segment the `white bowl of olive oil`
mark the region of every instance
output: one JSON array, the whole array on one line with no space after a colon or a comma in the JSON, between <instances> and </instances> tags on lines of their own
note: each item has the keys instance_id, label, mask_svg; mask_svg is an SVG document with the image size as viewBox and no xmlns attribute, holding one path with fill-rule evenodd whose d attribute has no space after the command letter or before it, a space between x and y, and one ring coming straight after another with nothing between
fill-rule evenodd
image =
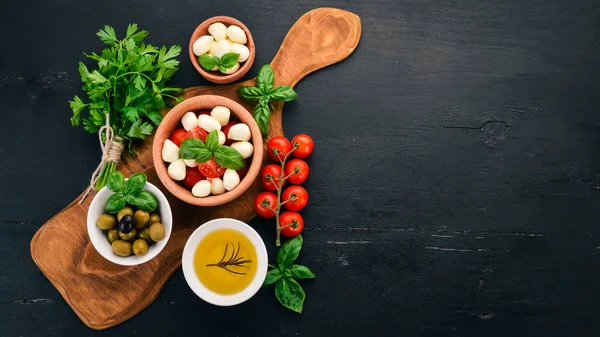
<instances>
[{"instance_id":1,"label":"white bowl of olive oil","mask_svg":"<svg viewBox=\"0 0 600 337\"><path fill-rule=\"evenodd\" d=\"M252 227L238 220L226 218L222 218L209 221L202 225L193 232L185 245L182 258L182 267L186 281L194 293L207 302L219 306L231 306L239 304L251 298L261 287L267 274L268 264L268 259L266 247L260 236Z\"/></svg>"}]
</instances>

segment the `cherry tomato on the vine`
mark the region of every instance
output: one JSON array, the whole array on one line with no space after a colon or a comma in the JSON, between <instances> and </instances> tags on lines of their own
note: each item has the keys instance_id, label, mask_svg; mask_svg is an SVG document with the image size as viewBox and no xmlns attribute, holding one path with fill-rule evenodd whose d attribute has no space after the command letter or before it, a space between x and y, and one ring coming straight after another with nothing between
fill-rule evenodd
<instances>
[{"instance_id":1,"label":"cherry tomato on the vine","mask_svg":"<svg viewBox=\"0 0 600 337\"><path fill-rule=\"evenodd\" d=\"M181 144L185 138L187 131L183 128L179 128L175 130L174 130L169 137L169 138L175 145L180 146L181 146Z\"/></svg>"},{"instance_id":2,"label":"cherry tomato on the vine","mask_svg":"<svg viewBox=\"0 0 600 337\"><path fill-rule=\"evenodd\" d=\"M312 152L314 147L314 143L311 137L305 134L299 134L294 136L291 142L292 146L296 148L293 153L294 156L298 158L305 158L309 156Z\"/></svg>"},{"instance_id":3,"label":"cherry tomato on the vine","mask_svg":"<svg viewBox=\"0 0 600 337\"><path fill-rule=\"evenodd\" d=\"M274 193L270 192L261 192L256 198L254 203L254 207L257 213L261 216L265 218L271 218L275 217L275 212L273 211L277 206L277 197Z\"/></svg>"},{"instance_id":4,"label":"cherry tomato on the vine","mask_svg":"<svg viewBox=\"0 0 600 337\"><path fill-rule=\"evenodd\" d=\"M282 171L281 166L276 164L269 164L264 167L261 174L261 179L263 187L267 190L272 191L276 191ZM268 178L274 179L272 180Z\"/></svg>"},{"instance_id":5,"label":"cherry tomato on the vine","mask_svg":"<svg viewBox=\"0 0 600 337\"><path fill-rule=\"evenodd\" d=\"M189 167L186 167L186 175L182 182L183 186L191 190L197 182L198 182L203 179L204 179L204 176L200 173L198 169Z\"/></svg>"},{"instance_id":6,"label":"cherry tomato on the vine","mask_svg":"<svg viewBox=\"0 0 600 337\"><path fill-rule=\"evenodd\" d=\"M292 150L292 146L289 140L283 136L275 136L268 141L267 148L267 153L270 159L278 163Z\"/></svg>"},{"instance_id":7,"label":"cherry tomato on the vine","mask_svg":"<svg viewBox=\"0 0 600 337\"><path fill-rule=\"evenodd\" d=\"M226 169L222 166L218 165L215 161L213 157L211 159L203 163L198 163L198 169L200 173L204 176L208 178L216 178L220 177L224 174Z\"/></svg>"},{"instance_id":8,"label":"cherry tomato on the vine","mask_svg":"<svg viewBox=\"0 0 600 337\"><path fill-rule=\"evenodd\" d=\"M288 176L288 181L293 184L302 184L308 178L309 172L309 167L307 163L303 160L299 159L293 159L286 164L285 169L285 176Z\"/></svg>"},{"instance_id":9,"label":"cherry tomato on the vine","mask_svg":"<svg viewBox=\"0 0 600 337\"><path fill-rule=\"evenodd\" d=\"M204 142L205 141L208 134L205 130L199 127L195 127L197 128L190 129L185 135L184 139L190 138L194 138L199 139Z\"/></svg>"},{"instance_id":10,"label":"cherry tomato on the vine","mask_svg":"<svg viewBox=\"0 0 600 337\"><path fill-rule=\"evenodd\" d=\"M279 215L279 226L285 228L282 228L280 233L285 236L292 237L296 236L301 233L304 227L304 221L300 214L296 212L285 212Z\"/></svg>"},{"instance_id":11,"label":"cherry tomato on the vine","mask_svg":"<svg viewBox=\"0 0 600 337\"><path fill-rule=\"evenodd\" d=\"M284 190L282 197L282 202L285 202L284 206L287 210L294 211L298 211L302 209L307 205L308 201L308 194L306 190L301 186L293 185Z\"/></svg>"}]
</instances>

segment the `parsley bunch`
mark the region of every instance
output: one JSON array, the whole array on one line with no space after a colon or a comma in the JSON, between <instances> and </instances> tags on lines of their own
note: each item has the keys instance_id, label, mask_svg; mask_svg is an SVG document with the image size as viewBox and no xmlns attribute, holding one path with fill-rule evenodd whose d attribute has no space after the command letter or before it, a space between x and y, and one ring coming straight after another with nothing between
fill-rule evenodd
<instances>
[{"instance_id":1,"label":"parsley bunch","mask_svg":"<svg viewBox=\"0 0 600 337\"><path fill-rule=\"evenodd\" d=\"M87 94L87 102L76 96L69 102L73 113L71 120L72 126L79 126L83 119L84 130L96 134L106 122L106 113L110 114L110 123L115 135L123 139L132 154L131 141L135 139L146 139L162 119L161 111L169 102L167 98L179 102L183 99L176 94L183 93L182 89L168 86L169 80L178 69L179 62L175 58L181 53L181 46L173 45L168 49L164 46L159 49L143 42L148 33L144 30L138 31L137 24L130 24L127 29L125 38L119 41L113 28L107 25L96 34L108 47L102 50L100 54L83 54L97 62L96 69L89 68L81 61L78 68L83 84L82 90ZM105 167L95 187L99 189L103 187L109 174L116 170L116 163L109 162ZM82 113L87 107L89 116L82 118Z\"/></svg>"}]
</instances>

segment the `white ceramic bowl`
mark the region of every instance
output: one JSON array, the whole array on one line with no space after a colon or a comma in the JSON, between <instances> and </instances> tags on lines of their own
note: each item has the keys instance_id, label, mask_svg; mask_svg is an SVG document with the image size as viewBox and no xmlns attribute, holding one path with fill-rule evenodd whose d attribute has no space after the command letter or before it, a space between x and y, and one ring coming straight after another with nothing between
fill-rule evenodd
<instances>
[{"instance_id":1,"label":"white ceramic bowl","mask_svg":"<svg viewBox=\"0 0 600 337\"><path fill-rule=\"evenodd\" d=\"M164 194L155 186L148 181L142 190L150 192L158 198L158 207L157 212L161 217L161 222L165 228L165 235L164 239L150 246L146 255L142 256L133 255L126 257L115 255L112 251L111 243L107 240L106 233L96 226L96 220L102 214L106 213L104 209L107 198L114 193L106 187L102 188L96 195L92 201L88 210L87 219L87 226L90 239L94 247L103 257L112 262L121 265L130 266L142 264L150 260L159 254L166 245L171 234L172 228L172 215L170 206Z\"/></svg>"},{"instance_id":2,"label":"white ceramic bowl","mask_svg":"<svg viewBox=\"0 0 600 337\"><path fill-rule=\"evenodd\" d=\"M182 267L186 281L194 293L207 302L219 306L231 306L239 304L251 298L261 287L266 277L268 266L268 260L267 251L264 243L259 234L251 227L243 222L235 219L225 218L220 218L209 221L202 225L194 231L188 240L184 248L182 259ZM193 259L195 251L199 243L207 234L220 229L233 229L242 233L251 241L255 248L257 256L257 270L254 278L250 284L241 292L229 295L224 295L218 294L208 289L201 283L196 275L194 268Z\"/></svg>"}]
</instances>

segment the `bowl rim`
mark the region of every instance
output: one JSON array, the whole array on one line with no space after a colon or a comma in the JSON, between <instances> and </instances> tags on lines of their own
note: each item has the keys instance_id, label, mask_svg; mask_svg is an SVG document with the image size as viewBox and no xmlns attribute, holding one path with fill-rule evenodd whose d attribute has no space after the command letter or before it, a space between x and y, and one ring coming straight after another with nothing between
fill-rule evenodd
<instances>
[{"instance_id":1,"label":"bowl rim","mask_svg":"<svg viewBox=\"0 0 600 337\"><path fill-rule=\"evenodd\" d=\"M173 107L166 115L156 131L153 143L153 160L155 169L160 180L170 193L179 199L189 204L200 206L215 206L227 203L241 196L255 181L260 171L262 165L264 153L264 146L261 132L256 122L250 113L240 104L226 97L214 95L201 95L187 99ZM186 189L168 176L167 169L167 165L162 159L162 148L164 142L176 127L168 127L166 121L175 120L175 126L177 126L182 116L189 111L196 111L213 108L216 106L224 106L230 109L233 115L242 122L247 124L250 128L252 137L251 140L254 150L248 171L237 187L230 191L217 195L212 195L202 198L193 196L190 190Z\"/></svg>"},{"instance_id":2,"label":"bowl rim","mask_svg":"<svg viewBox=\"0 0 600 337\"><path fill-rule=\"evenodd\" d=\"M228 16L214 16L205 20L196 27L190 38L189 47L189 54L193 67L207 80L219 84L224 84L231 83L238 80L248 72L252 66L254 62L256 51L256 47L250 30L238 19ZM221 22L227 26L236 25L243 29L246 34L248 42L246 44L250 52L248 59L243 63L237 71L231 74L223 74L219 72L207 71L201 68L193 51L193 44L198 38L204 35L210 35L208 32L208 26L217 22Z\"/></svg>"},{"instance_id":3,"label":"bowl rim","mask_svg":"<svg viewBox=\"0 0 600 337\"><path fill-rule=\"evenodd\" d=\"M268 268L268 256L265 244L260 235L249 225L239 220L230 218L217 218L204 223L197 228L190 236L185 244L182 256L182 268L186 282L192 291L199 297L205 301L214 305L221 306L231 306L243 303L255 295L262 286L267 274ZM238 293L227 295L218 294L205 287L196 276L193 264L193 258L197 247L201 240L208 234L218 229L231 229L239 231L249 239L255 247L257 256L257 270L253 280L247 287Z\"/></svg>"},{"instance_id":4,"label":"bowl rim","mask_svg":"<svg viewBox=\"0 0 600 337\"><path fill-rule=\"evenodd\" d=\"M158 200L161 218L161 222L165 228L165 238L149 247L148 253L143 256L132 255L127 257L118 256L112 253L111 245L106 238L104 231L97 227L95 223L97 219L94 219L91 210L101 208L101 214L107 213L104 210L104 206L103 202L111 195L116 193L108 189L108 186L103 187L94 197L91 202L87 212L87 224L88 236L95 250L106 259L116 264L124 266L131 266L143 264L151 260L159 254L165 247L171 235L172 229L172 211L169 203L165 195L156 186L148 181L142 190L150 192L156 196ZM107 247L104 249L99 249L103 246Z\"/></svg>"}]
</instances>

